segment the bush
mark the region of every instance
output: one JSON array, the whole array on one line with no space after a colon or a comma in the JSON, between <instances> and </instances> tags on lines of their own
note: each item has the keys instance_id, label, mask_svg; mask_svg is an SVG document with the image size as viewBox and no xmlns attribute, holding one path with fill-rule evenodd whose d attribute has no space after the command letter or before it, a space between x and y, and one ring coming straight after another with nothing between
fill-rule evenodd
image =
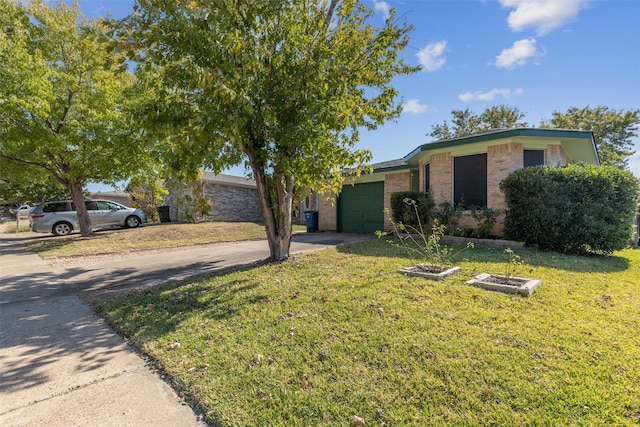
<instances>
[{"instance_id":1,"label":"bush","mask_svg":"<svg viewBox=\"0 0 640 427\"><path fill-rule=\"evenodd\" d=\"M474 230L468 229L459 230L458 227L461 215L465 209L463 201L462 199L459 203L454 206L450 203L445 201L439 204L438 207L433 214L434 219L444 226L448 235L454 235L458 234L463 237L467 236L471 236Z\"/></svg>"},{"instance_id":2,"label":"bush","mask_svg":"<svg viewBox=\"0 0 640 427\"><path fill-rule=\"evenodd\" d=\"M612 166L570 165L562 168L542 166L519 169L506 178L499 186L505 195L507 207L505 222L505 234L507 238L523 241L528 245L564 253L583 254L591 252L609 254L626 246L631 236L632 224L640 194L640 182L630 172Z\"/></svg>"},{"instance_id":3,"label":"bush","mask_svg":"<svg viewBox=\"0 0 640 427\"><path fill-rule=\"evenodd\" d=\"M393 221L397 224L401 223L407 226L419 228L418 220L422 221L422 225L427 224L432 216L432 210L435 205L430 193L426 193L409 191L397 192L391 194L391 212ZM416 206L405 202L406 198L416 202ZM417 206L417 215L416 213Z\"/></svg>"}]
</instances>

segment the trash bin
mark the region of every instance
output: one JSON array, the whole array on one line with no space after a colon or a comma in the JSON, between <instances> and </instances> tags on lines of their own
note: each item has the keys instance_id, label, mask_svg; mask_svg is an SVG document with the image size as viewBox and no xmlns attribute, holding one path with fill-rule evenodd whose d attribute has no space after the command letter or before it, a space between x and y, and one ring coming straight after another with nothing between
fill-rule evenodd
<instances>
[{"instance_id":1,"label":"trash bin","mask_svg":"<svg viewBox=\"0 0 640 427\"><path fill-rule=\"evenodd\" d=\"M316 232L318 229L318 211L305 211L305 218L306 222L307 232Z\"/></svg>"},{"instance_id":2,"label":"trash bin","mask_svg":"<svg viewBox=\"0 0 640 427\"><path fill-rule=\"evenodd\" d=\"M170 206L159 206L157 209L159 217L161 223L170 222L171 222L170 215Z\"/></svg>"}]
</instances>

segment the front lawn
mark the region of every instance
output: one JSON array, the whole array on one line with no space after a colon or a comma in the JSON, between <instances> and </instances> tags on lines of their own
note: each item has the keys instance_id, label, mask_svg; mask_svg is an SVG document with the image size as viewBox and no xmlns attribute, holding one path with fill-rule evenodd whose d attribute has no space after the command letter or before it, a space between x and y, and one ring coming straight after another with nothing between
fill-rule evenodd
<instances>
[{"instance_id":1,"label":"front lawn","mask_svg":"<svg viewBox=\"0 0 640 427\"><path fill-rule=\"evenodd\" d=\"M266 238L266 232L263 224L248 222L203 222L199 223L174 223L152 224L133 229L103 230L97 232L89 238L84 238L77 234L61 237L50 235L38 235L38 238L26 242L28 249L44 258L57 257L76 257L85 255L104 254L118 254L149 250L156 250L217 243ZM293 225L293 233L305 230L302 225Z\"/></svg>"},{"instance_id":2,"label":"front lawn","mask_svg":"<svg viewBox=\"0 0 640 427\"><path fill-rule=\"evenodd\" d=\"M638 425L640 421L640 250L624 250L610 257L574 257L523 249L516 251L531 267L521 274L544 281L535 294L527 298L487 291L467 285L465 281L480 272L502 272L503 249L479 246L463 252L462 271L441 283L403 276L394 270L411 264L402 251L380 240L295 256L288 262L255 268L100 302L95 307L139 349L152 357L183 394L201 407L210 423L225 425L354 425L353 415L362 418L367 425L481 425Z\"/></svg>"}]
</instances>

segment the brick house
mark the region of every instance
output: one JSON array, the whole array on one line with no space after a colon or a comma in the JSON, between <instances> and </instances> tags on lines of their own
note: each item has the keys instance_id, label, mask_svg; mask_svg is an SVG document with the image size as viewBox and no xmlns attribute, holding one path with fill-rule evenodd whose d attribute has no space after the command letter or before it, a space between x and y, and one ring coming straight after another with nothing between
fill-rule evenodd
<instances>
[{"instance_id":1,"label":"brick house","mask_svg":"<svg viewBox=\"0 0 640 427\"><path fill-rule=\"evenodd\" d=\"M189 208L185 196L193 196L195 186L201 186L203 195L207 198L211 210L210 215L199 219L210 221L235 221L262 222L262 216L257 194L257 187L255 181L245 177L241 177L204 171L202 175L195 184L190 185L180 184L168 184L169 193L164 199L165 205L169 206L169 215L172 221L185 221L185 210Z\"/></svg>"},{"instance_id":2,"label":"brick house","mask_svg":"<svg viewBox=\"0 0 640 427\"><path fill-rule=\"evenodd\" d=\"M495 130L463 137L423 144L403 158L374 165L374 173L356 179L351 185L346 183L338 197L321 198L319 208L319 230L324 231L370 233L390 227L385 222L383 209L390 209L390 197L393 192L404 191L430 191L437 206L443 202L458 204L462 199L465 206L485 207L504 210L506 206L504 197L499 188L499 183L511 173L519 168L544 164L552 166L563 166L569 163L587 163L600 164L592 132L586 131L528 128ZM460 227L476 228L476 224L468 210L460 218ZM496 235L502 235L503 227L500 220L492 232Z\"/></svg>"}]
</instances>

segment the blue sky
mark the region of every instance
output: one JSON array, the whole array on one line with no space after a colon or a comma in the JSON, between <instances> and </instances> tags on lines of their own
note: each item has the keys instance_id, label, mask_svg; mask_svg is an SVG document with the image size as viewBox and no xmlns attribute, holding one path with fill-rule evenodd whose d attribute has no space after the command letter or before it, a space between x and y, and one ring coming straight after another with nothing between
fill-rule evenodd
<instances>
[{"instance_id":1,"label":"blue sky","mask_svg":"<svg viewBox=\"0 0 640 427\"><path fill-rule=\"evenodd\" d=\"M435 124L451 119L451 111L466 108L478 113L493 105L502 104L519 108L531 126L538 126L541 120L551 118L553 111L566 111L569 107L604 106L618 110L640 109L640 0L626 0L365 0L366 4L377 11L372 23L381 23L391 7L397 10L397 16L414 26L409 45L402 56L411 64L422 64L423 72L395 79L394 84L403 100L405 109L399 118L372 132L363 132L358 148L371 149L374 163L403 157L418 146L432 140L427 135ZM133 0L79 0L84 15L96 17L110 12L117 19L131 12ZM634 139L636 154L630 161L630 168L640 178L640 139ZM230 173L239 175L244 172L242 167L232 169Z\"/></svg>"}]
</instances>

